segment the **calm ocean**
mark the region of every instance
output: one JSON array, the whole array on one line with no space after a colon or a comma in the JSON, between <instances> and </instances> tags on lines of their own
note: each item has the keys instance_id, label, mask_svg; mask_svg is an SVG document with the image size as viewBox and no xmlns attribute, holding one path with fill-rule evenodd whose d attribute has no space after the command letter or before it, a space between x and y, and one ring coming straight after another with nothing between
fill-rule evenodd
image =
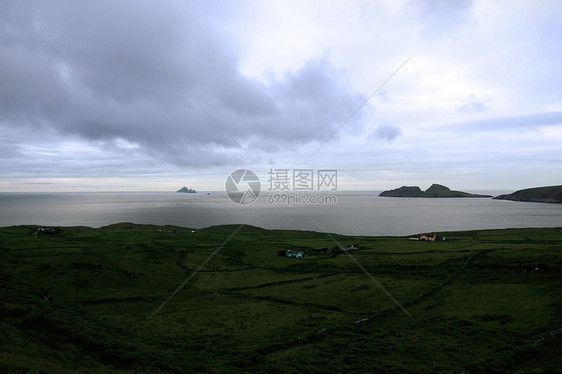
<instances>
[{"instance_id":1,"label":"calm ocean","mask_svg":"<svg viewBox=\"0 0 562 374\"><path fill-rule=\"evenodd\" d=\"M376 192L338 192L336 205L272 205L267 203L267 196L262 196L255 202L249 205L236 205L222 192L189 194L169 193L140 193L0 193L0 226L28 224L38 225L99 227L120 222L179 226L199 228L215 225L244 223L269 229L291 229L321 231L325 229L331 232L353 235L408 235L422 232L501 228L546 227L562 227L562 205L505 201L486 198L450 198L434 199L412 198L388 198L378 197Z\"/></svg>"}]
</instances>

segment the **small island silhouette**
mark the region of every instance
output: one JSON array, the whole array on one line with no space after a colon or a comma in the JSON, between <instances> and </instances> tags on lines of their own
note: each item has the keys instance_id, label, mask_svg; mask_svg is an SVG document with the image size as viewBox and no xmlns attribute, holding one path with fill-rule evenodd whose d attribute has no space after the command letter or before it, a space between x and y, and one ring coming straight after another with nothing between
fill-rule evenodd
<instances>
[{"instance_id":1,"label":"small island silhouette","mask_svg":"<svg viewBox=\"0 0 562 374\"><path fill-rule=\"evenodd\" d=\"M175 192L182 193L197 193L197 191L193 189L188 188L185 186Z\"/></svg>"},{"instance_id":2,"label":"small island silhouette","mask_svg":"<svg viewBox=\"0 0 562 374\"><path fill-rule=\"evenodd\" d=\"M470 197L489 198L493 196L489 195L483 195L451 190L445 186L437 184L432 184L426 191L422 191L418 186L403 186L396 189L384 191L379 194L379 196L386 197L414 197L435 198L458 197Z\"/></svg>"}]
</instances>

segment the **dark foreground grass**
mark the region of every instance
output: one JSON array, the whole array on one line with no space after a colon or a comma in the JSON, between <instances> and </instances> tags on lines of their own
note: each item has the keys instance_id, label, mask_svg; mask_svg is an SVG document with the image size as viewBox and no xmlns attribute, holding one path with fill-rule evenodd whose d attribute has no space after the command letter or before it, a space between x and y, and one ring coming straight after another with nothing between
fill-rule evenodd
<instances>
[{"instance_id":1,"label":"dark foreground grass","mask_svg":"<svg viewBox=\"0 0 562 374\"><path fill-rule=\"evenodd\" d=\"M238 226L222 226L199 230L167 226L123 224L101 228L63 227L58 233L37 233L37 226L0 227L0 373L202 372L221 373L252 372L300 373L353 372L426 373L562 373L562 229L515 229L443 233L447 242L417 242L398 237L334 237L341 244L357 244L361 247L351 255L375 281L345 254L312 256L298 259L277 256L278 251L336 246L327 234L295 231L269 231L245 225L191 280L154 315L154 311L233 233Z\"/></svg>"}]
</instances>

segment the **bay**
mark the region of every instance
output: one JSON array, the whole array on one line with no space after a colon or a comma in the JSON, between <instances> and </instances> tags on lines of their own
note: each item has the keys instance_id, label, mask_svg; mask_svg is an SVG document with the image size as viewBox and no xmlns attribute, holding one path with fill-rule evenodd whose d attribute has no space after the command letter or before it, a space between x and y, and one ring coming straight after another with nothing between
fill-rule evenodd
<instances>
[{"instance_id":1,"label":"bay","mask_svg":"<svg viewBox=\"0 0 562 374\"><path fill-rule=\"evenodd\" d=\"M548 227L562 227L562 205L506 201L487 198L441 198L435 199L413 198L390 198L378 197L378 192L338 192L332 195L338 200L335 204L309 204L293 205L268 203L268 194L262 194L253 204L241 205L231 202L224 192L200 192L196 194L185 194L170 192L147 192L49 193L0 193L0 226L22 225L77 226L99 227L121 222L130 222L140 224L171 225L196 228L227 224L246 224L269 229L285 229L325 231L348 235L409 235L424 232L503 228ZM490 193L496 195L504 191Z\"/></svg>"}]
</instances>

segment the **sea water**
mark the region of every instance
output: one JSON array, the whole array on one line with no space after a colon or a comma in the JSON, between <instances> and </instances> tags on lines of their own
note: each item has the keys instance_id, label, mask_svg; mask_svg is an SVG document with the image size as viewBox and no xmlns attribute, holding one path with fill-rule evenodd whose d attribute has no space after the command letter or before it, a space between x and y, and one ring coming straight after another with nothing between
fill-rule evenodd
<instances>
[{"instance_id":1,"label":"sea water","mask_svg":"<svg viewBox=\"0 0 562 374\"><path fill-rule=\"evenodd\" d=\"M224 192L202 192L191 194L169 192L99 193L0 193L0 226L22 225L81 226L99 227L121 222L129 222L142 224L173 225L194 228L201 228L216 225L243 223L269 229L287 229L325 231L349 235L409 235L423 232L502 228L547 227L562 227L562 204L551 204L507 201L484 198L401 198L379 197L377 192L340 192L335 193L336 200L326 204L271 204L264 193L252 204L242 205L233 203Z\"/></svg>"}]
</instances>

